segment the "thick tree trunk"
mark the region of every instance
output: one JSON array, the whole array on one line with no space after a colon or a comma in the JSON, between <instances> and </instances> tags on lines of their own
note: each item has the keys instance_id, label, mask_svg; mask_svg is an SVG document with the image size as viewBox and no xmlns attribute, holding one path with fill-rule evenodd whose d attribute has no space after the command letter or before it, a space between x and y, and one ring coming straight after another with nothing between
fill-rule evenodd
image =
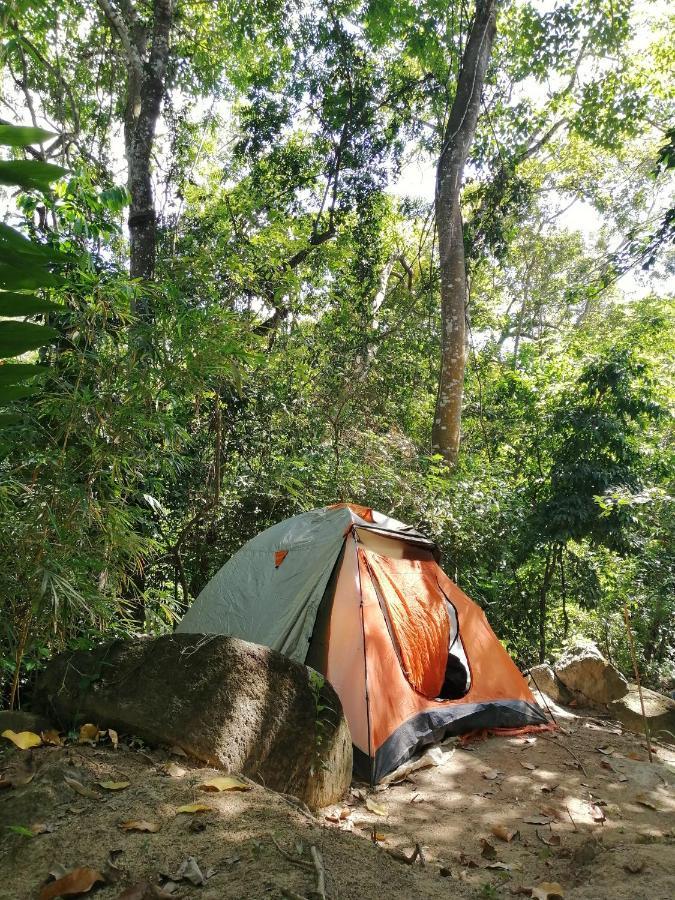
<instances>
[{"instance_id":1,"label":"thick tree trunk","mask_svg":"<svg viewBox=\"0 0 675 900\"><path fill-rule=\"evenodd\" d=\"M124 125L125 149L128 168L127 184L131 199L128 220L130 247L130 276L148 281L153 277L156 257L156 214L151 172L151 159L157 125L166 88L166 75L170 49L169 40L173 20L174 0L153 0L153 14L151 34L141 20L131 0L98 0L100 6L123 48L127 67L127 90ZM142 317L148 318L150 312L144 301L136 311Z\"/></svg>"},{"instance_id":2,"label":"thick tree trunk","mask_svg":"<svg viewBox=\"0 0 675 900\"><path fill-rule=\"evenodd\" d=\"M466 275L460 195L465 163L474 136L479 113L481 95L496 30L497 0L477 0L475 16L465 50L455 96L443 138L443 144L437 166L435 207L439 247L442 335L440 375L432 437L433 451L442 455L448 465L455 465L459 451L461 415L466 354Z\"/></svg>"}]
</instances>

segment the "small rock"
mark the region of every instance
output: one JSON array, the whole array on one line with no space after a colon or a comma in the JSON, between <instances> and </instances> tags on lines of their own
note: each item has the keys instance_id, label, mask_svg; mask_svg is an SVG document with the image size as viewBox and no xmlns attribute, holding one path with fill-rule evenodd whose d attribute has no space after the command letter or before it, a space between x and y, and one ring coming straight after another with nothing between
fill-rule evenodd
<instances>
[{"instance_id":1,"label":"small rock","mask_svg":"<svg viewBox=\"0 0 675 900\"><path fill-rule=\"evenodd\" d=\"M645 715L650 733L655 736L660 730L665 730L675 734L675 701L664 695L643 687L642 694L645 710ZM608 704L609 711L629 730L640 733L644 733L644 723L638 689L636 684L630 684L628 694Z\"/></svg>"}]
</instances>

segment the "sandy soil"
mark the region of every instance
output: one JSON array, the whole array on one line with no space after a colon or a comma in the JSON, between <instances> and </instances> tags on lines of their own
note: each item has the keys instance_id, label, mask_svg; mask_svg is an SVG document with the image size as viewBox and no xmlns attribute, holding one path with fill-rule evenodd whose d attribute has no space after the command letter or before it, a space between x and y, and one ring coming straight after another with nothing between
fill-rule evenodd
<instances>
[{"instance_id":1,"label":"sandy soil","mask_svg":"<svg viewBox=\"0 0 675 900\"><path fill-rule=\"evenodd\" d=\"M675 754L659 744L656 762L649 764L643 741L608 722L567 714L560 731L535 737L491 738L462 747L457 741L444 744L443 764L411 773L405 781L372 791L356 782L345 802L312 817L275 794L255 785L249 792L203 793L197 785L220 773L164 751L125 745L42 747L28 753L3 745L0 767L7 775L35 770L31 782L0 791L0 899L35 899L56 864L68 870L85 865L105 872L109 881L95 887L90 896L111 900L141 880L163 885L189 856L209 878L202 887L175 880L172 896L208 900L316 896L316 872L309 853L312 845L321 852L326 876L326 896L332 900L509 897L546 882L559 884L566 900L630 899L669 900L675 895ZM161 827L156 833L122 832L119 822L142 819ZM397 851L409 855L418 842L424 855L410 866L395 857ZM177 813L179 805L205 803L210 810L196 814ZM131 782L118 791L96 788L96 782ZM102 799L84 796L71 786L73 778ZM179 767L174 778L161 770L168 761ZM29 838L22 831L33 826L49 829ZM105 867L111 850L115 868Z\"/></svg>"}]
</instances>

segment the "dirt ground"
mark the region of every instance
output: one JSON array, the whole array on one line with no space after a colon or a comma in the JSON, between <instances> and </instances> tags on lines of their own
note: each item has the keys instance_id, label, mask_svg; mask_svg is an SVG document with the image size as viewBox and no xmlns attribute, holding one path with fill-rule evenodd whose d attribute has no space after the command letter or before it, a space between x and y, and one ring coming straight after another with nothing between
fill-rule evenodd
<instances>
[{"instance_id":1,"label":"dirt ground","mask_svg":"<svg viewBox=\"0 0 675 900\"><path fill-rule=\"evenodd\" d=\"M113 900L141 881L164 886L165 894L140 889L127 897L171 896L203 900L317 897L317 873L310 847L319 849L325 873L325 895L332 900L412 900L416 898L548 896L529 890L547 882L560 885L549 894L570 900L631 899L671 900L675 893L675 752L658 744L656 762L649 764L644 741L607 721L561 712L561 731L528 737L491 737L464 745L455 740L444 743L441 765L415 771L400 783L372 790L356 782L345 802L311 817L280 796L255 785L248 791L202 792L197 786L220 773L170 753L121 740L117 750L106 740L95 746L73 743L20 752L3 739L0 770L19 783L0 792L0 899L33 900L53 872L91 866L106 876L86 897ZM201 876L209 876L202 886L179 878L181 863L193 856ZM153 833L121 830L118 823L141 819L160 829ZM410 854L418 843L423 855L408 865L396 853ZM179 806L205 803L207 812L181 813ZM98 782L130 783L116 790L96 786Z\"/></svg>"}]
</instances>

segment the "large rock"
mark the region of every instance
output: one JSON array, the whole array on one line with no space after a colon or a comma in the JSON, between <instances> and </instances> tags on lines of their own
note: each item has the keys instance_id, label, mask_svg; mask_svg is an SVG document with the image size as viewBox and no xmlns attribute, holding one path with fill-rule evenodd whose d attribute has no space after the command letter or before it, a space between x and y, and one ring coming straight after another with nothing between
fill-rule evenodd
<instances>
[{"instance_id":1,"label":"large rock","mask_svg":"<svg viewBox=\"0 0 675 900\"><path fill-rule=\"evenodd\" d=\"M605 704L623 697L628 691L628 683L618 670L604 658L596 645L590 642L580 642L568 648L554 666L555 676L571 691L580 694L593 703Z\"/></svg>"},{"instance_id":2,"label":"large rock","mask_svg":"<svg viewBox=\"0 0 675 900\"><path fill-rule=\"evenodd\" d=\"M314 808L338 801L350 784L352 764L351 739L338 697L330 685L313 671L269 649L229 637L214 635L178 634L116 641L93 650L62 654L54 658L38 681L33 705L67 728L87 721L143 737L147 742L179 746L188 754L227 771L242 773L274 790L296 796Z\"/></svg>"},{"instance_id":3,"label":"large rock","mask_svg":"<svg viewBox=\"0 0 675 900\"><path fill-rule=\"evenodd\" d=\"M643 687L642 694L644 702L646 719L650 734L656 737L661 730L668 731L672 737L675 733L675 700L654 691ZM640 733L645 733L639 694L637 685L630 683L628 693L623 697L608 704L609 711L629 730Z\"/></svg>"},{"instance_id":4,"label":"large rock","mask_svg":"<svg viewBox=\"0 0 675 900\"><path fill-rule=\"evenodd\" d=\"M538 693L542 693L555 702L565 704L569 703L572 698L571 692L557 679L551 666L547 664L542 664L531 667L528 677L528 683L536 698Z\"/></svg>"}]
</instances>

